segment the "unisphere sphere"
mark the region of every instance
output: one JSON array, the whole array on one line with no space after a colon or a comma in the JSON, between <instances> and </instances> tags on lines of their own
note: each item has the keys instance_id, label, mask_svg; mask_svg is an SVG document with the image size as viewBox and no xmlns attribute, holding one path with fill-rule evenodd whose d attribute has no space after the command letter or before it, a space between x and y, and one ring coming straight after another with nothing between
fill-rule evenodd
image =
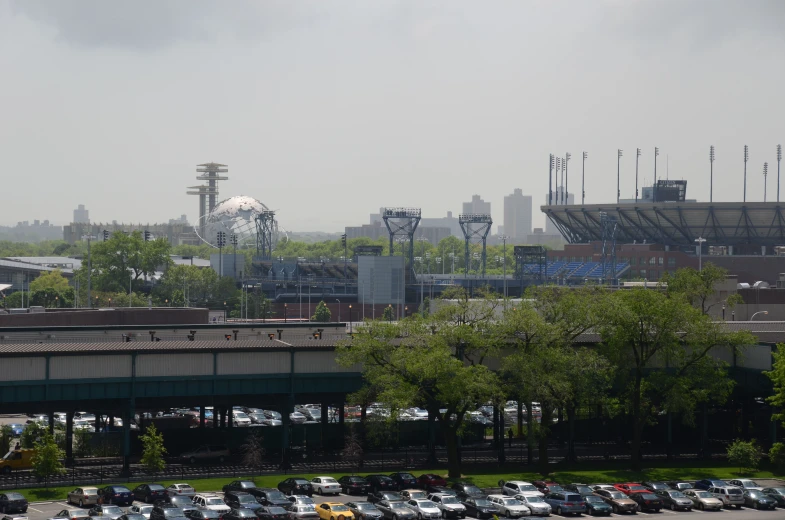
<instances>
[{"instance_id":1,"label":"unisphere sphere","mask_svg":"<svg viewBox=\"0 0 785 520\"><path fill-rule=\"evenodd\" d=\"M253 197L241 195L226 199L217 204L212 211L204 219L205 227L204 237L200 233L200 225L195 226L195 231L205 243L215 246L217 245L217 233L221 231L226 232L226 247L231 246L231 234L237 235L238 247L248 246L254 246L256 242L256 228L255 217L262 212L270 210L267 206ZM277 238L277 222L274 233Z\"/></svg>"}]
</instances>

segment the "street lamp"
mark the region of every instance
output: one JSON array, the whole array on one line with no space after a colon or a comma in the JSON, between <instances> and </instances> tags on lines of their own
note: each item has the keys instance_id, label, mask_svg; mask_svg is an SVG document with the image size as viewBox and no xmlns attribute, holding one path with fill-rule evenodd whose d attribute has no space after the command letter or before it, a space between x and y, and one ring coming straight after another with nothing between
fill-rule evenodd
<instances>
[{"instance_id":1,"label":"street lamp","mask_svg":"<svg viewBox=\"0 0 785 520\"><path fill-rule=\"evenodd\" d=\"M713 202L713 163L715 159L715 149L712 144L710 147L710 203Z\"/></svg>"},{"instance_id":2,"label":"street lamp","mask_svg":"<svg viewBox=\"0 0 785 520\"><path fill-rule=\"evenodd\" d=\"M702 272L702 247L703 243L707 241L707 240L701 237L699 237L693 241L699 244L698 245L699 267L699 272Z\"/></svg>"},{"instance_id":3,"label":"street lamp","mask_svg":"<svg viewBox=\"0 0 785 520\"><path fill-rule=\"evenodd\" d=\"M284 305L284 311L285 323L287 322L288 318L288 305L286 302Z\"/></svg>"},{"instance_id":4,"label":"street lamp","mask_svg":"<svg viewBox=\"0 0 785 520\"><path fill-rule=\"evenodd\" d=\"M569 203L568 194L568 163L571 158L571 155L568 151L565 156L564 165L564 191L566 192L563 197L563 204Z\"/></svg>"},{"instance_id":5,"label":"street lamp","mask_svg":"<svg viewBox=\"0 0 785 520\"><path fill-rule=\"evenodd\" d=\"M352 318L353 320L352 311L352 304L349 304L350 321L350 333L351 335L353 331L352 326Z\"/></svg>"},{"instance_id":6,"label":"street lamp","mask_svg":"<svg viewBox=\"0 0 785 520\"><path fill-rule=\"evenodd\" d=\"M757 311L759 312L755 312L750 318L750 321L753 321L756 315L761 314L767 315L768 313L768 311Z\"/></svg>"},{"instance_id":7,"label":"street lamp","mask_svg":"<svg viewBox=\"0 0 785 520\"><path fill-rule=\"evenodd\" d=\"M780 167L782 156L782 146L777 144L777 203L780 199Z\"/></svg>"},{"instance_id":8,"label":"street lamp","mask_svg":"<svg viewBox=\"0 0 785 520\"><path fill-rule=\"evenodd\" d=\"M340 324L341 320L341 300L336 298L336 302L337 302L339 307L338 310L338 321Z\"/></svg>"}]
</instances>

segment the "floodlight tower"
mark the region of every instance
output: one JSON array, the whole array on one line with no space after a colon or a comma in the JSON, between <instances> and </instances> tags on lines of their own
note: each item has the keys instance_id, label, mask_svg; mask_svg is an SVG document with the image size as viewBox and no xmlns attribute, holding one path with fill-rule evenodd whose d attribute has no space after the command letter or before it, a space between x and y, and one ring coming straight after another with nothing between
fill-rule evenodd
<instances>
[{"instance_id":1,"label":"floodlight tower","mask_svg":"<svg viewBox=\"0 0 785 520\"><path fill-rule=\"evenodd\" d=\"M713 163L715 159L715 148L712 144L710 147L710 152L709 156L710 160L710 203L713 202Z\"/></svg>"},{"instance_id":2,"label":"floodlight tower","mask_svg":"<svg viewBox=\"0 0 785 520\"><path fill-rule=\"evenodd\" d=\"M228 173L228 167L227 165L210 162L203 164L197 166L197 172L202 174L196 177L198 180L207 181L208 193L208 206L207 213L211 212L214 208L216 204L216 197L218 194L217 181L222 180L228 180L228 176L220 175L223 173Z\"/></svg>"},{"instance_id":3,"label":"floodlight tower","mask_svg":"<svg viewBox=\"0 0 785 520\"><path fill-rule=\"evenodd\" d=\"M780 167L782 156L782 146L777 144L777 202L781 201L780 200Z\"/></svg>"},{"instance_id":4,"label":"floodlight tower","mask_svg":"<svg viewBox=\"0 0 785 520\"><path fill-rule=\"evenodd\" d=\"M641 149L637 147L636 152L636 170L635 179L636 177L635 184L635 202L637 205L639 193L638 182L638 169L639 159L641 155Z\"/></svg>"},{"instance_id":5,"label":"floodlight tower","mask_svg":"<svg viewBox=\"0 0 785 520\"><path fill-rule=\"evenodd\" d=\"M617 152L617 205L620 201L620 158L622 157L623 153L622 149L618 149Z\"/></svg>"},{"instance_id":6,"label":"floodlight tower","mask_svg":"<svg viewBox=\"0 0 785 520\"><path fill-rule=\"evenodd\" d=\"M614 285L616 274L616 242L617 220L615 216L611 216L604 212L600 212L600 219L602 230L602 272L603 282L607 282L610 274L610 284ZM611 272L608 271L608 261L609 257L611 264Z\"/></svg>"},{"instance_id":7,"label":"floodlight tower","mask_svg":"<svg viewBox=\"0 0 785 520\"><path fill-rule=\"evenodd\" d=\"M583 206L585 203L585 162L587 158L588 154L584 151L582 154L582 197L581 201Z\"/></svg>"},{"instance_id":8,"label":"floodlight tower","mask_svg":"<svg viewBox=\"0 0 785 520\"><path fill-rule=\"evenodd\" d=\"M555 160L553 154L549 154L549 188L548 205L552 205L553 201L553 187L552 183L553 173Z\"/></svg>"},{"instance_id":9,"label":"floodlight tower","mask_svg":"<svg viewBox=\"0 0 785 520\"><path fill-rule=\"evenodd\" d=\"M564 185L564 191L566 192L563 197L563 204L567 204L569 202L568 193L568 165L571 155L568 151L565 156L564 165L564 176L565 180Z\"/></svg>"},{"instance_id":10,"label":"floodlight tower","mask_svg":"<svg viewBox=\"0 0 785 520\"><path fill-rule=\"evenodd\" d=\"M390 256L394 256L394 242L396 236L403 237L409 242L409 268L414 270L414 234L418 226L421 219L421 208L384 208L382 212L382 217L389 234Z\"/></svg>"},{"instance_id":11,"label":"floodlight tower","mask_svg":"<svg viewBox=\"0 0 785 520\"><path fill-rule=\"evenodd\" d=\"M271 260L272 254L275 244L275 238L277 234L277 222L275 219L275 212L270 210L265 210L256 215L254 219L256 227L257 241L256 248L258 257L263 260Z\"/></svg>"},{"instance_id":12,"label":"floodlight tower","mask_svg":"<svg viewBox=\"0 0 785 520\"><path fill-rule=\"evenodd\" d=\"M482 271L482 276L485 277L486 265L486 240L491 228L493 221L489 214L461 214L459 217L459 222L465 238L465 274L468 275L469 269L469 257L470 241L474 238L479 238L482 243L482 255L481 259Z\"/></svg>"},{"instance_id":13,"label":"floodlight tower","mask_svg":"<svg viewBox=\"0 0 785 520\"><path fill-rule=\"evenodd\" d=\"M764 162L763 168L764 182L764 197L763 201L766 202L767 200L767 180L768 166L768 162Z\"/></svg>"},{"instance_id":14,"label":"floodlight tower","mask_svg":"<svg viewBox=\"0 0 785 520\"><path fill-rule=\"evenodd\" d=\"M746 202L746 190L747 170L747 163L749 158L748 145L744 145L744 175L743 198L743 202Z\"/></svg>"},{"instance_id":15,"label":"floodlight tower","mask_svg":"<svg viewBox=\"0 0 785 520\"><path fill-rule=\"evenodd\" d=\"M560 194L559 187L559 180L561 168L561 158L557 156L556 161L556 181L557 185L556 198L556 204L559 205ZM563 178L562 180L562 190L563 188Z\"/></svg>"},{"instance_id":16,"label":"floodlight tower","mask_svg":"<svg viewBox=\"0 0 785 520\"><path fill-rule=\"evenodd\" d=\"M657 169L657 158L659 155L659 148L655 146L654 153L654 183L653 183L656 187Z\"/></svg>"}]
</instances>

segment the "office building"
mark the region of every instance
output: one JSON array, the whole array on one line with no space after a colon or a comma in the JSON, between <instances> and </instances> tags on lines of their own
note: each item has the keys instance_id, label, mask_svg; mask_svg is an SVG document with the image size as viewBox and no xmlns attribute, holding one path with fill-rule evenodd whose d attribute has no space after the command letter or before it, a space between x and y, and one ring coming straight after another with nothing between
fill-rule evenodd
<instances>
[{"instance_id":1,"label":"office building","mask_svg":"<svg viewBox=\"0 0 785 520\"><path fill-rule=\"evenodd\" d=\"M471 202L464 202L462 206L462 214L484 214L491 215L491 203L483 200L480 195L473 195Z\"/></svg>"}]
</instances>

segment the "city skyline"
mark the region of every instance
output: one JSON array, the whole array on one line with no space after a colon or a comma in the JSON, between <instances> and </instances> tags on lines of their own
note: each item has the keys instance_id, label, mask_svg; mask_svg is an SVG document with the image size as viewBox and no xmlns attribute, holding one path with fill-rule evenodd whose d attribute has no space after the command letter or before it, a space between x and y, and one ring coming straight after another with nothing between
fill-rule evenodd
<instances>
[{"instance_id":1,"label":"city skyline","mask_svg":"<svg viewBox=\"0 0 785 520\"><path fill-rule=\"evenodd\" d=\"M63 3L38 0L0 0L0 60L6 73L0 130L12 194L0 210L0 224L41 219L64 225L77 204L85 204L94 220L165 222L184 213L195 221L194 200L183 193L197 163L218 162L231 165L231 180L220 185L222 196L249 195L275 210L284 229L327 232L363 222L367 214L382 206L420 207L430 217L458 211L467 194L480 193L492 205L494 222L503 222L503 197L517 186L538 201L548 190L548 155L571 155L568 186L580 201L581 152L586 152L586 204L615 201L617 149L625 151L620 163L622 199L634 198L636 148L641 148L640 181L653 179L654 147L660 150L658 175L689 181L688 198L709 200L709 146L715 146L713 201L740 201L743 188L743 146L749 145L747 200L764 200L763 163L769 162L767 200L776 200L776 146L785 140L785 123L776 104L785 72L776 66L785 50L785 36L777 24L785 15L785 4L776 0L699 2L616 1L570 2L421 2L382 0L358 8L356 2L234 2L231 9L202 0L110 5L96 0ZM533 227L542 227L546 221L535 203Z\"/></svg>"}]
</instances>

